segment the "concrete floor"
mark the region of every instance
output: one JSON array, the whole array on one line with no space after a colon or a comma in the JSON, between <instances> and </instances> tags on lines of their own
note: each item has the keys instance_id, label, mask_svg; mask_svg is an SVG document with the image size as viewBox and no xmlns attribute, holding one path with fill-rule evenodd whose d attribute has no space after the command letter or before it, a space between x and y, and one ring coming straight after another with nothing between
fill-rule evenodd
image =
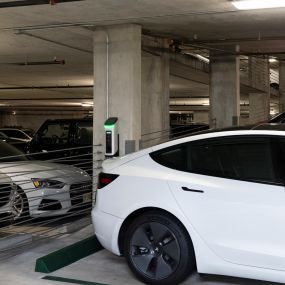
<instances>
[{"instance_id":1,"label":"concrete floor","mask_svg":"<svg viewBox=\"0 0 285 285\"><path fill-rule=\"evenodd\" d=\"M131 285L142 284L135 279L129 270L125 262L124 258L117 257L105 250L96 253L66 267L56 271L51 274L43 274L34 272L35 263L36 259L53 251L73 243L89 236L94 233L92 227L89 226L74 234L66 235L52 240L33 244L29 249L24 249L14 256L0 261L0 285L45 285L68 284L54 281L42 280L42 277L48 275L67 278L101 283L113 285ZM207 276L202 277L197 274L193 274L190 278L183 283L183 285L235 285L239 284L246 285L268 285L272 283L225 277Z\"/></svg>"}]
</instances>

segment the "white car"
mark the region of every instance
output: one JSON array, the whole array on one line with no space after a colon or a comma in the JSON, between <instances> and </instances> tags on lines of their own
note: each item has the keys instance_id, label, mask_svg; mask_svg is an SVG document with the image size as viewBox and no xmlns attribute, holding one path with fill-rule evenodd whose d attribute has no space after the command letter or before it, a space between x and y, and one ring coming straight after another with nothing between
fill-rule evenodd
<instances>
[{"instance_id":1,"label":"white car","mask_svg":"<svg viewBox=\"0 0 285 285\"><path fill-rule=\"evenodd\" d=\"M12 146L0 140L0 212L9 212L14 220L30 217L42 217L62 215L80 208L82 206L91 205L92 197L92 181L89 175L84 171L78 168L68 165L49 162L37 161L30 161L19 151ZM6 182L8 176L12 183ZM2 175L5 182L2 183Z\"/></svg>"},{"instance_id":2,"label":"white car","mask_svg":"<svg viewBox=\"0 0 285 285\"><path fill-rule=\"evenodd\" d=\"M140 280L148 284L177 284L184 280L196 267L199 273L234 276L268 281L285 283L285 153L285 127L281 125L269 126L264 125L251 129L242 129L203 133L172 141L120 158L106 160L103 164L103 171L99 176L96 203L92 213L96 236L104 247L117 255L124 255L131 269Z\"/></svg>"}]
</instances>

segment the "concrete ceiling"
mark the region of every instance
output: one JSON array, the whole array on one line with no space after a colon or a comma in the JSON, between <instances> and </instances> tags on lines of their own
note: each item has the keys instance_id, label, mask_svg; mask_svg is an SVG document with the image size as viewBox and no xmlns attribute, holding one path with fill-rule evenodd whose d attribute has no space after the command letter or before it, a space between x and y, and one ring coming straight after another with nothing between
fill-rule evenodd
<instances>
[{"instance_id":1,"label":"concrete ceiling","mask_svg":"<svg viewBox=\"0 0 285 285\"><path fill-rule=\"evenodd\" d=\"M283 27L285 23L285 9L275 9L243 11L237 11L229 0L92 0L65 3L54 5L41 5L0 9L0 104L9 99L17 99L19 105L20 99L49 99L60 102L64 99L69 100L83 98L83 101L92 97L92 88L88 87L93 84L92 67L92 29L98 26L125 23L134 23L141 24L145 33L173 38L181 39L191 44L200 45L211 48L221 48L231 49L234 45L239 44L242 52L264 52L281 53L285 51L285 31ZM171 94L190 94L194 96L204 96L208 90L207 86L187 82L187 80L171 77ZM19 66L11 63L55 60L54 59L66 61L65 65ZM5 90L4 87L26 87L39 86L52 87L59 86L68 88L64 89L47 88L41 89ZM78 88L69 88L73 86Z\"/></svg>"}]
</instances>

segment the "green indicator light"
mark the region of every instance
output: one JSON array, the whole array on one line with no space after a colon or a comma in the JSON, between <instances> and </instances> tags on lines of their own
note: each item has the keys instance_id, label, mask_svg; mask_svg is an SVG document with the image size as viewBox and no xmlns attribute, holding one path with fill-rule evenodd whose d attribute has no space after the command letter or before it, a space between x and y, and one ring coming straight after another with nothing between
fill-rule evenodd
<instances>
[{"instance_id":1,"label":"green indicator light","mask_svg":"<svg viewBox=\"0 0 285 285\"><path fill-rule=\"evenodd\" d=\"M115 125L115 124L111 125L104 125L104 128L107 129L114 129Z\"/></svg>"}]
</instances>

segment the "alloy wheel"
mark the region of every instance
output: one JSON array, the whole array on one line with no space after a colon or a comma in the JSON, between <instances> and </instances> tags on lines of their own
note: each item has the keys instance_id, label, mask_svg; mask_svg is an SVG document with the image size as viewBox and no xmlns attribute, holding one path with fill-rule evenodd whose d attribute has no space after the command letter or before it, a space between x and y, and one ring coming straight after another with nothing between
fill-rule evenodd
<instances>
[{"instance_id":1,"label":"alloy wheel","mask_svg":"<svg viewBox=\"0 0 285 285\"><path fill-rule=\"evenodd\" d=\"M166 278L176 271L180 260L180 246L174 233L165 225L158 222L143 223L135 230L130 241L130 258L135 268L148 278L159 280Z\"/></svg>"},{"instance_id":2,"label":"alloy wheel","mask_svg":"<svg viewBox=\"0 0 285 285\"><path fill-rule=\"evenodd\" d=\"M17 218L21 217L24 211L24 208L25 204L23 196L16 190L14 190L11 197L11 212L13 216L13 219L17 219Z\"/></svg>"}]
</instances>

